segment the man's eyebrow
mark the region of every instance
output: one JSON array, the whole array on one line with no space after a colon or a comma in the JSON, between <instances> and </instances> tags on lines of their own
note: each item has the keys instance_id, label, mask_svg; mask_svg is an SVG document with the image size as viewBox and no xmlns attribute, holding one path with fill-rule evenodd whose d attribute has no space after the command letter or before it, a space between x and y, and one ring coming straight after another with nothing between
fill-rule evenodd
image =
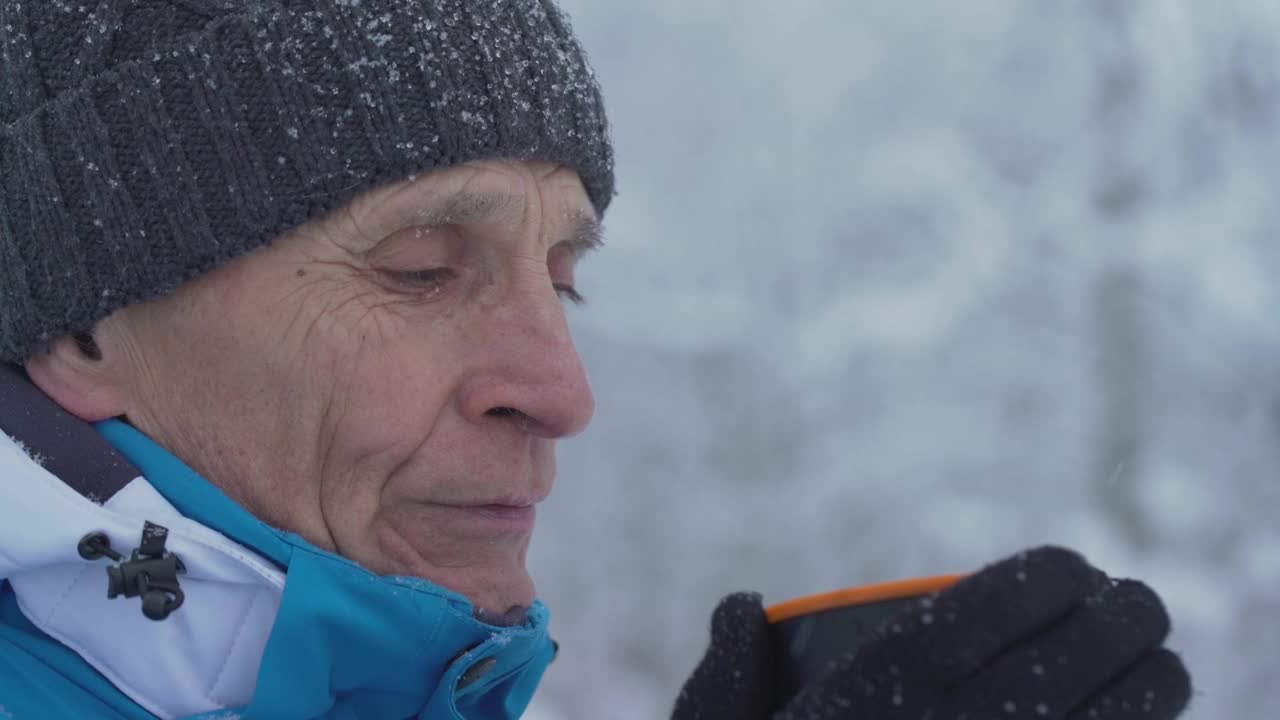
<instances>
[{"instance_id":1,"label":"man's eyebrow","mask_svg":"<svg viewBox=\"0 0 1280 720\"><path fill-rule=\"evenodd\" d=\"M576 259L602 247L604 243L604 230L603 226L593 213L583 211L575 215L571 222L569 231L557 245L568 249Z\"/></svg>"}]
</instances>

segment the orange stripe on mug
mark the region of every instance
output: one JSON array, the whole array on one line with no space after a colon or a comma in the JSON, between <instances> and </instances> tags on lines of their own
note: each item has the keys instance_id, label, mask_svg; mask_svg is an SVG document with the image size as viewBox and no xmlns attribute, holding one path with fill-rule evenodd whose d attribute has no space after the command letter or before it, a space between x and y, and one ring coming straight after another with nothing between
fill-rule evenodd
<instances>
[{"instance_id":1,"label":"orange stripe on mug","mask_svg":"<svg viewBox=\"0 0 1280 720\"><path fill-rule=\"evenodd\" d=\"M802 616L854 605L862 605L931 594L947 589L966 576L961 574L909 579L850 588L798 598L771 606L766 609L766 618L772 624Z\"/></svg>"}]
</instances>

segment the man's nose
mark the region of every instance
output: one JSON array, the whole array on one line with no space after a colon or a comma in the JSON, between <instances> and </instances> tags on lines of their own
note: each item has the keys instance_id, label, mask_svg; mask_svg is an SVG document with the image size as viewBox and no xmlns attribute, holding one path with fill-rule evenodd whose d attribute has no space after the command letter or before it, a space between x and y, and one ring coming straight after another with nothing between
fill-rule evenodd
<instances>
[{"instance_id":1,"label":"man's nose","mask_svg":"<svg viewBox=\"0 0 1280 720\"><path fill-rule=\"evenodd\" d=\"M479 362L469 364L475 369L466 375L459 392L462 411L469 421L481 425L495 422L514 423L532 435L552 439L573 436L586 428L594 413L594 398L583 364L572 339L563 305L545 279L538 287L523 289L493 307L468 344Z\"/></svg>"}]
</instances>

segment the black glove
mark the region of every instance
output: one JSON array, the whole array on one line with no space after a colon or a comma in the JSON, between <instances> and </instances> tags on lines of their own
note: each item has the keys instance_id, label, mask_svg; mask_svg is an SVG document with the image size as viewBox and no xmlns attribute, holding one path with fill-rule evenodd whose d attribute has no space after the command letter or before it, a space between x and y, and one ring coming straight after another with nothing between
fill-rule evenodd
<instances>
[{"instance_id":1,"label":"black glove","mask_svg":"<svg viewBox=\"0 0 1280 720\"><path fill-rule=\"evenodd\" d=\"M742 593L724 598L712 617L710 648L678 697L672 720L1129 720L1170 720L1184 710L1190 695L1190 679L1179 658L1162 646L1171 624L1159 597L1142 582L1109 579L1074 552L1046 546L991 565L936 596L916 602L881 627L864 646L847 654L778 710L770 630L758 595Z\"/></svg>"}]
</instances>

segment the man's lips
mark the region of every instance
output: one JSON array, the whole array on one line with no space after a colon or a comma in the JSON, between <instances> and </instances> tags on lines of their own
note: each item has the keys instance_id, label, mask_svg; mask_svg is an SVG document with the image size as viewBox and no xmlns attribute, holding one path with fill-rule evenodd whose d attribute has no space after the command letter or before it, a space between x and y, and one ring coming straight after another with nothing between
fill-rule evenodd
<instances>
[{"instance_id":1,"label":"man's lips","mask_svg":"<svg viewBox=\"0 0 1280 720\"><path fill-rule=\"evenodd\" d=\"M536 500L503 500L498 502L489 502L458 504L434 503L429 507L445 515L449 522L459 522L470 526L503 532L531 532L536 524Z\"/></svg>"},{"instance_id":2,"label":"man's lips","mask_svg":"<svg viewBox=\"0 0 1280 720\"><path fill-rule=\"evenodd\" d=\"M475 506L460 508L465 511L471 511L491 518L515 521L529 520L531 524L536 515L536 509L534 505L517 506L498 504L488 504L490 505Z\"/></svg>"}]
</instances>

